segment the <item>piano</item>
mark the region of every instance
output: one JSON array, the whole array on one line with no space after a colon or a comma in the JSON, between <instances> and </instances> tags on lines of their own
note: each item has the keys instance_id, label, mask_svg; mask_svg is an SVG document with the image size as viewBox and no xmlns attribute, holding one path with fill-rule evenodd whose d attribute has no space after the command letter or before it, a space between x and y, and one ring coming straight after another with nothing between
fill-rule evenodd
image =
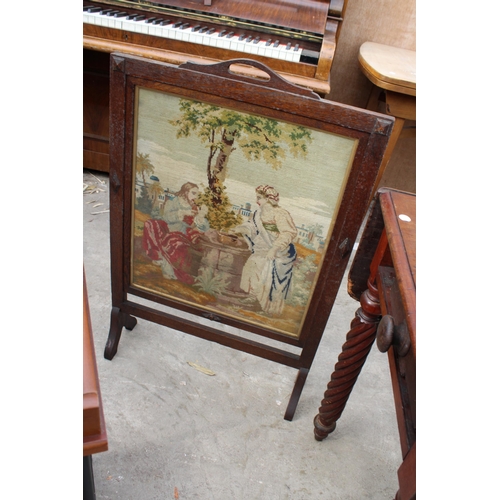
<instances>
[{"instance_id":1,"label":"piano","mask_svg":"<svg viewBox=\"0 0 500 500\"><path fill-rule=\"evenodd\" d=\"M83 0L84 91L84 167L109 172L109 53L120 52L162 61L178 65L188 61L203 64L208 64L238 58L248 58L261 61L290 82L311 89L323 97L330 92L330 74L337 41L347 0L98 0ZM258 70L241 68L242 72L248 71L258 77Z\"/></svg>"}]
</instances>

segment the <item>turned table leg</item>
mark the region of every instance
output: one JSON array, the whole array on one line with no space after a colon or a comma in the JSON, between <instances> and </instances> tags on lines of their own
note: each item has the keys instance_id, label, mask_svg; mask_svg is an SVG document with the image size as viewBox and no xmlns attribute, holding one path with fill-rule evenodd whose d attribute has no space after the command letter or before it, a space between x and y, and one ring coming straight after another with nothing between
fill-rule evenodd
<instances>
[{"instance_id":1,"label":"turned table leg","mask_svg":"<svg viewBox=\"0 0 500 500\"><path fill-rule=\"evenodd\" d=\"M365 362L375 338L381 312L378 291L373 280L368 280L368 288L362 295L360 301L361 307L356 311L356 316L351 323L351 328L346 337L346 341L339 356L323 399L318 413L314 419L314 431L315 439L321 441L335 429L337 421L341 416L359 374Z\"/></svg>"}]
</instances>

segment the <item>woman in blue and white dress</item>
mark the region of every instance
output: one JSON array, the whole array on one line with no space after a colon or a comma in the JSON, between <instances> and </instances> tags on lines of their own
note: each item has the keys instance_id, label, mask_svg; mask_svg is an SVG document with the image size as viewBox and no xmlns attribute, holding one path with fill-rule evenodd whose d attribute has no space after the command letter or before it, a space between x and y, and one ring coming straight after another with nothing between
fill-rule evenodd
<instances>
[{"instance_id":1,"label":"woman in blue and white dress","mask_svg":"<svg viewBox=\"0 0 500 500\"><path fill-rule=\"evenodd\" d=\"M279 193L271 186L261 185L256 190L258 208L251 216L248 221L233 229L243 235L252 253L243 267L240 287L252 297L256 299L265 313L276 317L282 313L285 300L290 289L294 262L296 258L296 252L293 241L297 234L297 230L289 212L279 206Z\"/></svg>"}]
</instances>

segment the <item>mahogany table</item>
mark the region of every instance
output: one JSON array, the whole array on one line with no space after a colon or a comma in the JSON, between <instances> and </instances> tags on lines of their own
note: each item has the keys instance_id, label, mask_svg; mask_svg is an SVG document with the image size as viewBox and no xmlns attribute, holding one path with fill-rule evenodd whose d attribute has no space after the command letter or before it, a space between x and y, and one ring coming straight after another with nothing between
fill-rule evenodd
<instances>
[{"instance_id":1,"label":"mahogany table","mask_svg":"<svg viewBox=\"0 0 500 500\"><path fill-rule=\"evenodd\" d=\"M376 339L379 350L388 354L403 461L398 471L399 489L395 500L410 500L416 498L416 288L416 196L383 187L377 193L358 248L349 272L348 291L360 304L339 356L317 415L314 420L315 438L320 441L327 437L335 428L373 343Z\"/></svg>"},{"instance_id":2,"label":"mahogany table","mask_svg":"<svg viewBox=\"0 0 500 500\"><path fill-rule=\"evenodd\" d=\"M84 500L95 500L95 492L92 463L92 454L105 451L109 448L108 443L96 362L86 283L84 272L83 281L83 496Z\"/></svg>"}]
</instances>

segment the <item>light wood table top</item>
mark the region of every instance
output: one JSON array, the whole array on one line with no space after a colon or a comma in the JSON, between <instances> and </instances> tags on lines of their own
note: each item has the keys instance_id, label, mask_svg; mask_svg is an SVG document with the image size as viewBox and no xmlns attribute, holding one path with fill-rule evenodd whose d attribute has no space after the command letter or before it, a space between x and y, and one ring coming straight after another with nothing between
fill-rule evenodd
<instances>
[{"instance_id":1,"label":"light wood table top","mask_svg":"<svg viewBox=\"0 0 500 500\"><path fill-rule=\"evenodd\" d=\"M416 52L372 42L364 42L360 48L358 58L361 69L365 75L372 83L381 88L408 95L416 96Z\"/></svg>"}]
</instances>

